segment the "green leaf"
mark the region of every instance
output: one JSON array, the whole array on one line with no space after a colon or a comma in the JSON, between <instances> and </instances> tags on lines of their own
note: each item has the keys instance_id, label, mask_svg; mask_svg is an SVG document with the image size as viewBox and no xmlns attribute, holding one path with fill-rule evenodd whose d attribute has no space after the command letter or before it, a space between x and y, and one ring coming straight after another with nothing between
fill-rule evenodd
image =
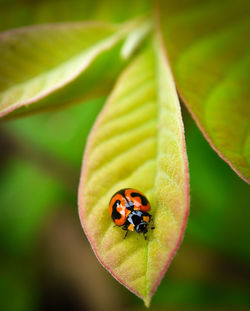
<instances>
[{"instance_id":1,"label":"green leaf","mask_svg":"<svg viewBox=\"0 0 250 311\"><path fill-rule=\"evenodd\" d=\"M250 2L244 0L216 1L212 0L204 1L192 0L175 2L159 0L159 6L158 13L166 46L173 72L180 94L205 137L218 154L224 159L241 178L249 183L250 177L250 133L249 129L250 119L250 107L249 103L250 91L249 87L250 79L250 55L249 51L250 23Z\"/></svg>"},{"instance_id":2,"label":"green leaf","mask_svg":"<svg viewBox=\"0 0 250 311\"><path fill-rule=\"evenodd\" d=\"M88 141L84 158L82 175L79 190L79 212L83 227L96 255L105 268L119 281L129 289L144 300L147 306L181 241L187 217L189 201L188 184L188 174L183 127L178 99L170 71L166 60L160 47L157 45L156 49L150 48L136 58L122 74L109 98L94 127ZM114 229L108 206L111 197L118 189L130 187L143 191L150 201L155 224L155 230L150 232L147 240L133 232L123 239L124 231L118 227Z\"/></svg>"},{"instance_id":3,"label":"green leaf","mask_svg":"<svg viewBox=\"0 0 250 311\"><path fill-rule=\"evenodd\" d=\"M90 64L101 54L110 49L120 42L123 38L139 24L140 26L141 21L134 21L120 26L104 23L93 22L85 23L81 22L77 23L71 23L42 25L19 29L5 32L0 35L0 115L2 116L15 109L39 101L36 107L61 104L90 93L94 91L98 94L98 90L103 88L110 84L113 77L114 70L109 62L104 62L114 54L106 54L102 59L97 59L94 68L89 69ZM118 69L122 60L116 56L114 60L114 66L118 63ZM53 92L55 92L52 97L42 99ZM94 87L98 81L100 87L94 90ZM54 91L62 88L63 92L56 92ZM62 87L69 84L67 88ZM107 64L110 68L106 68Z\"/></svg>"}]
</instances>

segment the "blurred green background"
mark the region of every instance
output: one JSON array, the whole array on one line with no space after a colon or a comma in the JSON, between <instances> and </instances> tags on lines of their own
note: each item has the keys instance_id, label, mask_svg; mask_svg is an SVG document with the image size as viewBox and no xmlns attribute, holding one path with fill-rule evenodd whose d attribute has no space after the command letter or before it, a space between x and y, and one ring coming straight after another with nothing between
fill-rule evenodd
<instances>
[{"instance_id":1,"label":"blurred green background","mask_svg":"<svg viewBox=\"0 0 250 311\"><path fill-rule=\"evenodd\" d=\"M1 209L0 226L1 271L0 286L0 310L12 311L45 310L144 310L143 303L113 279L100 265L94 255L82 231L77 212L77 192L82 156L88 133L105 99L99 99L67 108L56 112L51 111L15 120L2 122L0 128L1 151L0 204ZM154 297L150 310L203 310L204 308L220 310L242 310L250 308L250 264L249 187L216 154L206 142L183 106L191 182L191 206L189 219L183 243Z\"/></svg>"},{"instance_id":2,"label":"blurred green background","mask_svg":"<svg viewBox=\"0 0 250 311\"><path fill-rule=\"evenodd\" d=\"M77 208L77 190L83 153L87 137L95 119L103 105L105 97L65 108L58 111L50 111L0 123L0 302L0 311L95 310L146 310L143 303L111 277L97 261L81 228ZM184 107L182 105L190 170L191 204L189 220L183 242L152 301L151 310L250 310L250 188L217 155L204 139ZM107 9L103 0L97 9L93 2L85 1L1 1L0 20L1 30L35 23L87 19L93 18L120 21L147 10L149 4L145 1L139 5L136 1L124 11L124 6L114 5L112 12Z\"/></svg>"}]
</instances>

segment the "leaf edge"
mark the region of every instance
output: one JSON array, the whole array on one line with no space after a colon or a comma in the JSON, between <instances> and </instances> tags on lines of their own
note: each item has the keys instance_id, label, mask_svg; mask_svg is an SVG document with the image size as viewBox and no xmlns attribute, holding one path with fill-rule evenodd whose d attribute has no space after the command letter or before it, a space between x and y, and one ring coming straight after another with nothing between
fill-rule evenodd
<instances>
[{"instance_id":1,"label":"leaf edge","mask_svg":"<svg viewBox=\"0 0 250 311\"><path fill-rule=\"evenodd\" d=\"M85 166L91 139L92 136L101 119L103 114L107 108L110 99L112 101L112 94L106 102L101 112L98 116L94 124L88 137L88 142L87 142L83 157L78 190L78 212L81 224L83 230L86 235L91 247L93 250L95 255L102 266L121 284L138 297L143 300L146 307L149 307L152 297L156 291L166 272L177 251L178 250L183 239L188 217L189 213L190 203L190 193L189 172L188 159L186 149L184 126L183 121L181 117L181 107L179 103L179 122L182 135L182 139L183 159L185 167L186 187L185 191L186 193L186 199L187 205L180 230L179 236L175 247L172 251L165 265L159 274L159 276L153 287L151 291L147 297L142 296L136 291L123 282L108 266L104 264L100 257L96 248L89 235L85 224L84 217L82 199L83 195L82 195L85 176ZM172 71L165 53L162 53L167 67L168 67L173 79ZM128 67L123 70L121 74L116 81L114 85L119 84L120 77L130 68ZM160 48L165 51L164 45L159 35L158 40ZM174 78L172 81L176 91L176 95L178 96L176 88Z\"/></svg>"},{"instance_id":2,"label":"leaf edge","mask_svg":"<svg viewBox=\"0 0 250 311\"><path fill-rule=\"evenodd\" d=\"M250 178L249 180L239 172L239 171L232 163L232 162L223 155L214 144L206 131L202 126L195 114L191 109L188 104L188 102L182 92L180 87L179 86L172 69L171 63L172 62L168 61L172 74L175 85L178 92L179 97L191 116L198 128L210 146L217 154L236 174L239 177L245 182L250 185ZM159 5L158 0L154 0L154 16L155 26L160 37L164 48L167 59L169 59L168 54L167 45L163 38L163 34L161 30L161 23L159 15Z\"/></svg>"}]
</instances>

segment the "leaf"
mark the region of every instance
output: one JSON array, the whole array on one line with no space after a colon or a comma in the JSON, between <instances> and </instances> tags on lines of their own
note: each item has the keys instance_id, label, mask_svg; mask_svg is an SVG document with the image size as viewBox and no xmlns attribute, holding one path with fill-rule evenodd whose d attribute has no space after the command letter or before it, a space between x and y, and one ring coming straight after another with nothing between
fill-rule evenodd
<instances>
[{"instance_id":1,"label":"leaf","mask_svg":"<svg viewBox=\"0 0 250 311\"><path fill-rule=\"evenodd\" d=\"M126 61L120 57L121 43L118 43L109 50L103 52L94 59L93 61L77 78L61 88L40 99L33 104L22 106L4 116L4 119L13 119L21 116L34 115L34 112L41 112L46 111L51 112L63 108L68 108L74 105L84 104L90 100L98 98L102 99L108 95L120 71L124 68Z\"/></svg>"},{"instance_id":2,"label":"leaf","mask_svg":"<svg viewBox=\"0 0 250 311\"><path fill-rule=\"evenodd\" d=\"M225 160L240 177L249 183L250 177L250 133L249 129L250 119L250 107L249 103L250 91L249 87L250 79L249 73L250 67L249 40L245 39L250 37L250 2L245 0L235 1L204 1L192 0L175 2L159 0L159 6L158 13L162 29L163 36L168 53L171 66L180 94L205 137L221 158Z\"/></svg>"},{"instance_id":3,"label":"leaf","mask_svg":"<svg viewBox=\"0 0 250 311\"><path fill-rule=\"evenodd\" d=\"M189 201L188 184L188 173L183 128L179 103L175 88L167 62L158 44L156 49L150 48L135 59L121 75L103 110L99 116L88 140L84 158L82 175L79 190L79 212L83 227L97 257L104 267L120 282L137 295L142 298L147 306L181 241L187 217ZM130 233L127 239L123 240L124 232L120 227L115 228L109 215L108 206L111 197L118 189L132 187L145 193L151 203L151 209L155 224L155 230L150 233L147 241L135 233Z\"/></svg>"},{"instance_id":4,"label":"leaf","mask_svg":"<svg viewBox=\"0 0 250 311\"><path fill-rule=\"evenodd\" d=\"M62 88L77 78L80 78L69 85L61 95L56 93L52 98L46 98L45 105L62 103L63 99L69 101L78 96L84 96L89 89L93 92L95 83L99 81L98 72L102 69L107 69L101 72L101 77L106 78L110 82L109 70L104 67L107 55L95 64L96 75L90 70L87 77L82 75L89 67L92 62L102 53L113 47L125 37L127 33L131 31L138 25L138 20L121 26L104 23L91 22L87 23L67 23L35 26L6 32L0 35L0 115L2 116L11 111L22 106L30 104L40 100L44 104L42 99L51 93ZM117 62L117 56L114 61Z\"/></svg>"}]
</instances>

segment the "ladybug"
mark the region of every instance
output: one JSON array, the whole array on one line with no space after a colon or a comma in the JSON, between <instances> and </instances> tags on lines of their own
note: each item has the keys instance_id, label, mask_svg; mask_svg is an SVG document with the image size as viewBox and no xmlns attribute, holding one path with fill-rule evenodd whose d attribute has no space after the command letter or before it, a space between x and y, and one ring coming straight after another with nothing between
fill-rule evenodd
<instances>
[{"instance_id":1,"label":"ladybug","mask_svg":"<svg viewBox=\"0 0 250 311\"><path fill-rule=\"evenodd\" d=\"M145 239L148 238L144 235L147 233L150 222L154 223L152 217L148 212L150 209L150 205L147 199L144 194L137 190L130 188L126 188L118 191L113 195L110 201L109 206L110 215L113 220L117 226L122 227L122 229L127 231L126 232L124 237L125 239L129 231L135 231L138 233L143 233ZM154 229L153 225L150 229Z\"/></svg>"}]
</instances>

